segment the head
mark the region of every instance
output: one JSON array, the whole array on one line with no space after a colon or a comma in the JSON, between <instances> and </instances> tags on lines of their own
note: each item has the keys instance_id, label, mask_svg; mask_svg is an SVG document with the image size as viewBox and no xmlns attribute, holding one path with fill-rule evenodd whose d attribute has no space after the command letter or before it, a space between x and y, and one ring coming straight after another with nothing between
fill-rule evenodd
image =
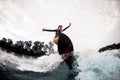
<instances>
[{"instance_id":1,"label":"head","mask_svg":"<svg viewBox=\"0 0 120 80\"><path fill-rule=\"evenodd\" d=\"M62 30L62 25L59 25L58 28L58 30Z\"/></svg>"}]
</instances>

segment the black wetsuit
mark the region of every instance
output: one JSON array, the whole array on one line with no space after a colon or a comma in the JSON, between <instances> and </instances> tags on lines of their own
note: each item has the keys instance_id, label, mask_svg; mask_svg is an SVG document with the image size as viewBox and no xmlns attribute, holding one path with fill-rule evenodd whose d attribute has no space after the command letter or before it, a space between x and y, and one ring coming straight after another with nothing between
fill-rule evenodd
<instances>
[{"instance_id":1,"label":"black wetsuit","mask_svg":"<svg viewBox=\"0 0 120 80\"><path fill-rule=\"evenodd\" d=\"M59 37L61 33L62 32L66 30L66 29L70 27L71 26L67 26L67 27L62 30L62 31L57 29L53 30L47 29L44 30L46 31L53 32L57 32L55 34L55 37Z\"/></svg>"},{"instance_id":2,"label":"black wetsuit","mask_svg":"<svg viewBox=\"0 0 120 80\"><path fill-rule=\"evenodd\" d=\"M69 69L72 69L74 67L72 65L74 61L74 57L72 56L69 57L69 58L65 60L66 64L68 65ZM68 26L61 31L57 29L53 30L47 29L45 29L45 31L54 32L56 32L55 37L59 37L61 33L62 32L66 30L66 29L70 27L71 26Z\"/></svg>"}]
</instances>

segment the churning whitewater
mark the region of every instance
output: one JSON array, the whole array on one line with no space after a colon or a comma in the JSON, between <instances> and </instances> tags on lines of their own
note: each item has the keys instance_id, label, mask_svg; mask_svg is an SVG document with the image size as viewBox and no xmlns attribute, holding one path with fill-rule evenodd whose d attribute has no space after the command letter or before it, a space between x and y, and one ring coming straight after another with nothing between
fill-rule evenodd
<instances>
[{"instance_id":1,"label":"churning whitewater","mask_svg":"<svg viewBox=\"0 0 120 80\"><path fill-rule=\"evenodd\" d=\"M67 66L62 60L58 54L52 54L48 56L44 56L36 58L28 57L30 58L23 56L24 57L19 56L15 56L14 53L8 53L4 51L0 50L0 77L3 79L8 79L16 80L14 79L21 80L57 80L69 80L67 79L69 71ZM120 50L115 50L107 51L100 53L96 52L92 50L88 50L90 51L75 53L75 56L77 60L76 66L77 64L77 69L79 70L79 74L75 77L75 80L120 80L120 60L118 55L120 54Z\"/></svg>"}]
</instances>

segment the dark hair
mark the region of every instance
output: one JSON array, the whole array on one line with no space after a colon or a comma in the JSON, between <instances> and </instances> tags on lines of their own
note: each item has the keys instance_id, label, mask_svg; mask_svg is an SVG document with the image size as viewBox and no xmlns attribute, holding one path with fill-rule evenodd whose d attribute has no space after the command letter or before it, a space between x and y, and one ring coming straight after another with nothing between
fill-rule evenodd
<instances>
[{"instance_id":1,"label":"dark hair","mask_svg":"<svg viewBox=\"0 0 120 80\"><path fill-rule=\"evenodd\" d=\"M63 26L61 25L59 25L58 28Z\"/></svg>"}]
</instances>

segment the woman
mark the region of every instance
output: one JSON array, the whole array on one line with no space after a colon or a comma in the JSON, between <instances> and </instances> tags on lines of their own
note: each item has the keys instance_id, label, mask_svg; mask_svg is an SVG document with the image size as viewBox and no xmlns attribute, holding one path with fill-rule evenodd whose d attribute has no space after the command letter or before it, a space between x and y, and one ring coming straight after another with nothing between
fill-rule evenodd
<instances>
[{"instance_id":1,"label":"woman","mask_svg":"<svg viewBox=\"0 0 120 80\"><path fill-rule=\"evenodd\" d=\"M58 48L58 51L62 58L67 64L69 68L69 69L72 69L73 68L72 65L74 61L74 57L73 57L73 46L72 43L68 37L64 35L64 38L67 38L65 39L66 40L66 44L63 43L64 41L61 41L62 44L58 43L58 40L61 39L60 35L63 35L62 32L64 31L67 29L71 26L71 23L69 23L69 25L66 28L62 29L62 25L59 25L57 29L54 30L45 29L45 28L42 29L42 31L56 32L55 37L54 37L53 42L58 45L58 46L59 47L59 44L61 48L60 49L63 49L59 51L59 48ZM65 47L65 45L69 47ZM68 43L68 45L66 45ZM66 49L64 50L64 49ZM70 42L69 42L70 41ZM63 44L63 45L62 44Z\"/></svg>"},{"instance_id":2,"label":"woman","mask_svg":"<svg viewBox=\"0 0 120 80\"><path fill-rule=\"evenodd\" d=\"M65 27L67 28L62 29L62 25L59 25L57 29L53 30L43 28L42 31L43 31L56 32L55 36L53 40L54 43L57 44L58 44L58 40L61 33L71 26L71 23L69 23L69 26Z\"/></svg>"}]
</instances>

